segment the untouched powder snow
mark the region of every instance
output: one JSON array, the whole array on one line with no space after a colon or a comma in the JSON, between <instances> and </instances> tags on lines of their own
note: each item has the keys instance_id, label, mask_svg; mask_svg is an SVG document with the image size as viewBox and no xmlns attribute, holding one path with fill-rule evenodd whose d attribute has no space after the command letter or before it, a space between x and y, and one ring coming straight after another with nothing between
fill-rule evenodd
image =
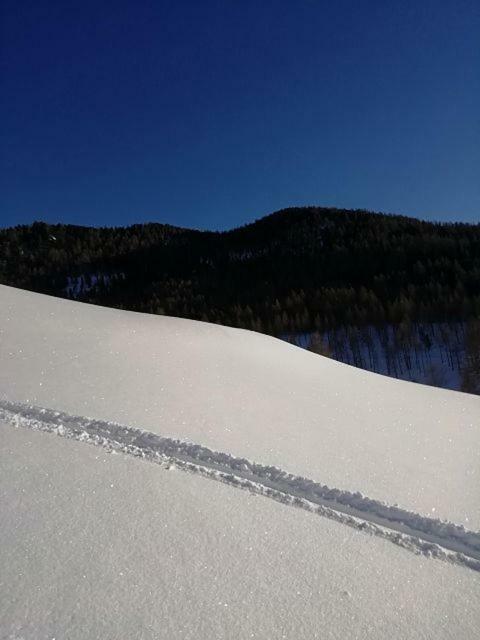
<instances>
[{"instance_id":1,"label":"untouched powder snow","mask_svg":"<svg viewBox=\"0 0 480 640\"><path fill-rule=\"evenodd\" d=\"M132 313L86 305L0 286L0 639L19 640L146 638L259 639L477 639L480 622L480 481L480 397L397 381L328 360L260 334L192 321Z\"/></svg>"}]
</instances>

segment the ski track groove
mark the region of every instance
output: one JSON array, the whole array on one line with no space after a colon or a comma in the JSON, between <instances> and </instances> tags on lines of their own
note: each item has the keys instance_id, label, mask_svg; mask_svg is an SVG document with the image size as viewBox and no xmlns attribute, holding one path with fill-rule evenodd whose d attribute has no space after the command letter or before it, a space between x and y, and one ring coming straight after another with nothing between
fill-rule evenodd
<instances>
[{"instance_id":1,"label":"ski track groove","mask_svg":"<svg viewBox=\"0 0 480 640\"><path fill-rule=\"evenodd\" d=\"M63 437L103 447L110 452L121 452L159 464L166 468L174 467L201 475L275 500L284 504L295 506L392 542L419 555L437 558L480 571L480 532L468 531L464 526L431 518L366 497L361 494L328 487L312 480L286 472L274 466L263 465L225 453L217 452L201 445L161 436L150 432L109 422L76 416L31 405L0 400L0 419L15 426L53 433Z\"/></svg>"}]
</instances>

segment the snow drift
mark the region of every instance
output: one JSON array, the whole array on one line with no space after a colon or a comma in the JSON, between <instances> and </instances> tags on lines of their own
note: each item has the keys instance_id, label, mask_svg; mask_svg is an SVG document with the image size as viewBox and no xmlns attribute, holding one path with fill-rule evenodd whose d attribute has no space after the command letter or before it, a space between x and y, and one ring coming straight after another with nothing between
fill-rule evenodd
<instances>
[{"instance_id":1,"label":"snow drift","mask_svg":"<svg viewBox=\"0 0 480 640\"><path fill-rule=\"evenodd\" d=\"M480 398L398 381L353 369L259 334L197 322L118 311L58 299L0 286L0 418L1 456L0 637L204 638L293 638L474 637L479 619L480 573L471 570L478 562L480 515L479 459L480 455ZM126 456L124 452L162 463L152 466ZM89 441L123 455L108 455ZM196 470L196 475L170 472L174 469ZM81 442L33 431L51 431ZM424 557L433 556L458 563L438 562Z\"/></svg>"}]
</instances>

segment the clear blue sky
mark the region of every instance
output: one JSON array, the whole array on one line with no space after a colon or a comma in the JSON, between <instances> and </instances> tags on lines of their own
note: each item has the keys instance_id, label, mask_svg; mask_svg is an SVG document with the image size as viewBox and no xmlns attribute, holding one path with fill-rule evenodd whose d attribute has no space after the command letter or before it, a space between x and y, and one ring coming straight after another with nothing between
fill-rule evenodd
<instances>
[{"instance_id":1,"label":"clear blue sky","mask_svg":"<svg viewBox=\"0 0 480 640\"><path fill-rule=\"evenodd\" d=\"M107 226L153 220L203 228L229 228L290 205L314 204L395 212L433 219L479 221L480 211L480 3L476 0L169 0L96 2L1 0L0 226L42 220Z\"/></svg>"}]
</instances>

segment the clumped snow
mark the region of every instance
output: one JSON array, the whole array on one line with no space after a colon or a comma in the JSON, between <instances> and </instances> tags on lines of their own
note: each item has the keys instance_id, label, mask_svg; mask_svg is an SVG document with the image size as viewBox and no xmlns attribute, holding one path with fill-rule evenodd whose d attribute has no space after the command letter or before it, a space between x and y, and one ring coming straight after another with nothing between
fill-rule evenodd
<instances>
[{"instance_id":1,"label":"clumped snow","mask_svg":"<svg viewBox=\"0 0 480 640\"><path fill-rule=\"evenodd\" d=\"M0 286L0 638L31 640L102 638L326 638L359 639L476 638L480 622L479 538L480 518L480 398L389 379L345 366L260 334L196 322L106 309Z\"/></svg>"}]
</instances>

